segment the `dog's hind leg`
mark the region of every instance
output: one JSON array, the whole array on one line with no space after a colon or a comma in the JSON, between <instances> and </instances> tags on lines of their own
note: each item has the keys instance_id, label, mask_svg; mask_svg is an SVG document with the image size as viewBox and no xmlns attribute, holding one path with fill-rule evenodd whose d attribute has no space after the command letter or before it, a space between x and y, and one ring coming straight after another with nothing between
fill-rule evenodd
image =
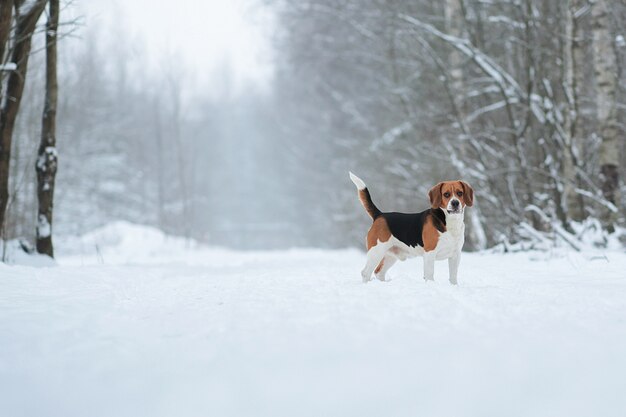
<instances>
[{"instance_id":1,"label":"dog's hind leg","mask_svg":"<svg viewBox=\"0 0 626 417\"><path fill-rule=\"evenodd\" d=\"M364 283L371 281L371 276L375 269L383 259L386 253L390 246L387 242L379 242L374 246L373 246L368 250L367 255L367 259L366 264L361 273L362 277Z\"/></svg>"},{"instance_id":2,"label":"dog's hind leg","mask_svg":"<svg viewBox=\"0 0 626 417\"><path fill-rule=\"evenodd\" d=\"M391 254L387 253L377 267L374 272L377 279L381 281L385 281L386 272L390 269L397 260L397 258Z\"/></svg>"}]
</instances>

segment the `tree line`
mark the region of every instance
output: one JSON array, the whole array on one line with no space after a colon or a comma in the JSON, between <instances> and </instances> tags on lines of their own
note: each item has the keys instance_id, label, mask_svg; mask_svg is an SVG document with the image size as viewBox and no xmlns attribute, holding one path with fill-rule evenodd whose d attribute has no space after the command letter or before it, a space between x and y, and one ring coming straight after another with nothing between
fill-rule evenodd
<instances>
[{"instance_id":1,"label":"tree line","mask_svg":"<svg viewBox=\"0 0 626 417\"><path fill-rule=\"evenodd\" d=\"M255 85L242 85L242 93L236 93L230 64L226 61L217 65L213 74L214 88L199 88L197 76L177 51L164 48L153 64L149 63L142 40L132 35L121 15L112 28L92 20L70 2L61 2L60 44L58 55L58 91L56 135L60 137L54 153L47 144L42 150L46 160L39 157L47 77L45 29L47 14L45 6L33 30L27 72L2 71L4 94L10 74L24 83L18 111L15 117L9 155L6 207L1 239L20 239L26 248L37 239L38 230L47 231L44 221L39 228L37 189L38 166L54 157L57 167L54 185L54 235L82 234L113 221L122 220L157 227L169 233L210 243L253 248L261 239L260 233L277 225L282 231L289 228L272 212L288 212L282 193L282 163L275 157L279 152L270 132L277 131L272 96ZM12 46L18 6L12 5L10 34ZM11 69L11 57L5 52L3 68ZM281 236L273 233L273 242L281 242ZM271 196L279 196L277 203L269 204Z\"/></svg>"},{"instance_id":2,"label":"tree line","mask_svg":"<svg viewBox=\"0 0 626 417\"><path fill-rule=\"evenodd\" d=\"M63 234L83 233L118 219L156 226L167 232L214 244L245 248L300 246L330 247L361 246L364 217L346 173L351 170L366 180L379 207L389 211L417 211L427 208L427 191L437 181L462 178L476 188L476 204L467 214L467 248L476 249L534 239L559 239L577 249L584 234L595 229L602 238L624 226L624 87L626 5L617 0L571 0L560 2L536 0L447 0L440 2L397 0L307 0L296 2L261 0L275 16L274 75L264 90L249 84L234 94L232 72L227 61L216 67L211 88L199 89L192 71L175 51L163 49L155 71L147 63L140 40L135 39L120 19L111 31L92 23L59 25L74 36L63 37L57 60L57 74L51 69L59 31L45 28L55 22L52 1L2 1L0 20L2 96L0 190L3 240L24 237L37 242L44 254L48 229Z\"/></svg>"},{"instance_id":3,"label":"tree line","mask_svg":"<svg viewBox=\"0 0 626 417\"><path fill-rule=\"evenodd\" d=\"M319 225L351 232L361 213L351 214L355 207L345 172L349 168L371 182L372 194L388 210L415 210L423 208L427 188L440 180L462 178L476 187L478 204L468 215L468 247L475 249L537 236L560 237L574 247L586 229L595 228L610 233L624 223L623 200L619 178L624 176L624 69L626 3L616 0L572 0L555 2L543 0L448 0L442 1L308 0L300 2L270 2L277 9L282 32L277 38L279 49L287 58L279 60L276 90L290 106L289 129L311 144L302 148L302 157L321 188L336 195L330 202L333 219L318 212ZM307 201L302 208L315 216L317 211ZM307 158L311 151L320 157Z\"/></svg>"}]
</instances>

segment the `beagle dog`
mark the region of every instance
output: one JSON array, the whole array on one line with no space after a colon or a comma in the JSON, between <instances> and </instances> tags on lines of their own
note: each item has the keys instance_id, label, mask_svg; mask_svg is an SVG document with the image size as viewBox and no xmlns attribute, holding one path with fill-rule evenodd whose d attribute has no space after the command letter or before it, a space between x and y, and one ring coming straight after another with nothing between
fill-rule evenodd
<instances>
[{"instance_id":1,"label":"beagle dog","mask_svg":"<svg viewBox=\"0 0 626 417\"><path fill-rule=\"evenodd\" d=\"M473 205L474 191L470 185L462 181L452 181L440 182L428 192L431 208L419 213L401 213L393 212L383 213L373 203L369 192L364 182L350 171L350 178L357 188L359 199L373 222L366 239L367 255L367 262L361 273L363 282L370 282L372 273L381 281L385 281L385 274L398 259L403 261L409 257L422 256L424 260L424 277L425 281L434 280L434 261L448 259L449 269L449 279L452 284L457 285L457 275L461 252L464 241L464 209Z\"/></svg>"}]
</instances>

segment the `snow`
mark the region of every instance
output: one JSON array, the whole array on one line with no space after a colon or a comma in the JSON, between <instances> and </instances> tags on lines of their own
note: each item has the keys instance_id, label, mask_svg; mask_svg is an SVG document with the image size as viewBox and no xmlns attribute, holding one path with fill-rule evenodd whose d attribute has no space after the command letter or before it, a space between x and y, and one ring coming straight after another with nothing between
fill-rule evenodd
<instances>
[{"instance_id":1,"label":"snow","mask_svg":"<svg viewBox=\"0 0 626 417\"><path fill-rule=\"evenodd\" d=\"M39 171L46 172L46 161L56 161L58 158L58 154L55 146L47 146L42 154L37 158L36 166Z\"/></svg>"},{"instance_id":2,"label":"snow","mask_svg":"<svg viewBox=\"0 0 626 417\"><path fill-rule=\"evenodd\" d=\"M420 258L397 264L389 273L392 282L361 284L360 272L366 257L357 249L337 250L236 251L207 247L150 228L119 222L99 229L85 236L56 240L59 267L0 266L0 416L323 416L623 416L626 403L622 390L626 366L626 255L623 251L545 252L463 254L459 275L460 287L448 285L446 262L437 262L434 284L422 281Z\"/></svg>"},{"instance_id":3,"label":"snow","mask_svg":"<svg viewBox=\"0 0 626 417\"><path fill-rule=\"evenodd\" d=\"M42 155L39 155L36 162L36 166L39 171L41 171L45 172L46 168L45 165L46 159L46 155L44 154L40 154Z\"/></svg>"},{"instance_id":4,"label":"snow","mask_svg":"<svg viewBox=\"0 0 626 417\"><path fill-rule=\"evenodd\" d=\"M37 234L39 238L46 238L50 236L51 234L51 227L45 215L41 214L38 215Z\"/></svg>"},{"instance_id":5,"label":"snow","mask_svg":"<svg viewBox=\"0 0 626 417\"><path fill-rule=\"evenodd\" d=\"M502 23L507 24L515 28L520 29L524 29L525 27L524 23L517 21L515 21L506 16L502 15L499 15L495 16L490 16L488 17L488 21L494 23Z\"/></svg>"},{"instance_id":6,"label":"snow","mask_svg":"<svg viewBox=\"0 0 626 417\"><path fill-rule=\"evenodd\" d=\"M466 120L469 122L472 122L478 118L478 117L490 112L503 108L507 105L507 101L501 101L495 102L491 104L478 109L467 116ZM510 100L509 103L515 103L519 100Z\"/></svg>"},{"instance_id":7,"label":"snow","mask_svg":"<svg viewBox=\"0 0 626 417\"><path fill-rule=\"evenodd\" d=\"M24 246L29 246L27 243L16 240L10 240L6 242L0 240L0 279L3 277L2 272L2 261L8 265L20 265L34 267L46 267L53 266L56 264L54 260L46 255L36 254L34 247L28 247L28 252L24 250Z\"/></svg>"},{"instance_id":8,"label":"snow","mask_svg":"<svg viewBox=\"0 0 626 417\"><path fill-rule=\"evenodd\" d=\"M13 62L11 62L4 64L0 64L0 71L15 71L17 68L17 64Z\"/></svg>"}]
</instances>

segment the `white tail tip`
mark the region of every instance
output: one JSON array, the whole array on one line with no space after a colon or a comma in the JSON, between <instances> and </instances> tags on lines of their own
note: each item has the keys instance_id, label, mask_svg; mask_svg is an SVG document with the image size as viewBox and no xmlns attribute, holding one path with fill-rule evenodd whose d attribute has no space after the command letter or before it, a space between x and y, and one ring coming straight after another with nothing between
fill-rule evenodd
<instances>
[{"instance_id":1,"label":"white tail tip","mask_svg":"<svg viewBox=\"0 0 626 417\"><path fill-rule=\"evenodd\" d=\"M366 188L366 186L364 182L358 177L351 172L349 172L350 179L351 179L358 189L358 190L362 190Z\"/></svg>"}]
</instances>

